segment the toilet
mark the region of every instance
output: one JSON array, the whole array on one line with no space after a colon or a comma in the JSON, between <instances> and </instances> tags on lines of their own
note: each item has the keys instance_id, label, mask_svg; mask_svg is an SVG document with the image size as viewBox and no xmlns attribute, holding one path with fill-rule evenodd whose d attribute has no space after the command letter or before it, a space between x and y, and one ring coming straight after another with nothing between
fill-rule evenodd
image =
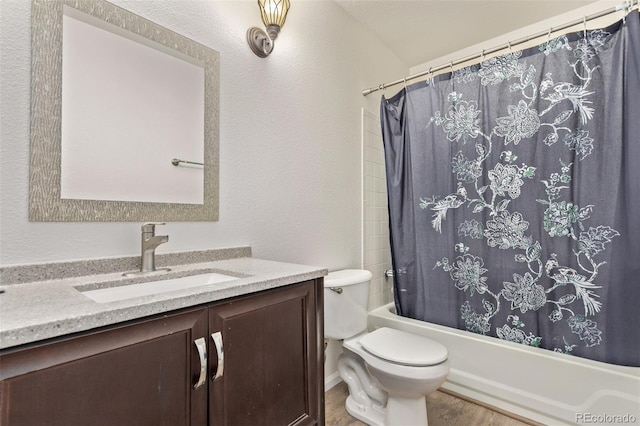
<instances>
[{"instance_id":1,"label":"toilet","mask_svg":"<svg viewBox=\"0 0 640 426\"><path fill-rule=\"evenodd\" d=\"M343 354L338 358L338 371L343 381L347 383L349 390L346 406L348 413L369 425L378 426L424 426L428 424L425 396L438 389L445 380L449 372L448 352L445 346L425 337L386 327L367 332L367 313L370 282L372 275L369 271L352 269L328 273L324 281L325 337L342 341Z\"/></svg>"}]
</instances>

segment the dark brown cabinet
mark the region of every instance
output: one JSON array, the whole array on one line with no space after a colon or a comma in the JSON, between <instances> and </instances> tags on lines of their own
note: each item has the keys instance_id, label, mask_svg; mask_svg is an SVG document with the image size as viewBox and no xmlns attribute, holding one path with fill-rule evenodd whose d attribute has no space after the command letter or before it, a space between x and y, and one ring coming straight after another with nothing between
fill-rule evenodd
<instances>
[{"instance_id":1,"label":"dark brown cabinet","mask_svg":"<svg viewBox=\"0 0 640 426\"><path fill-rule=\"evenodd\" d=\"M204 424L206 420L206 391L192 390L191 382L197 368L197 351L191 349L196 336L207 335L207 309L199 309L100 331L79 337L65 339L27 349L9 352L0 356L0 424L5 425L58 425L62 426L83 425L167 425Z\"/></svg>"},{"instance_id":2,"label":"dark brown cabinet","mask_svg":"<svg viewBox=\"0 0 640 426\"><path fill-rule=\"evenodd\" d=\"M315 286L309 283L249 298L212 307L209 314L209 329L211 333L221 331L224 341L224 372L221 378L212 382L210 386L210 425L287 425L292 424L309 425L316 424L322 410L318 403L323 395L319 394L323 379L319 372L322 368L322 349L318 347ZM217 353L214 349L209 353L213 370L217 369Z\"/></svg>"},{"instance_id":3,"label":"dark brown cabinet","mask_svg":"<svg viewBox=\"0 0 640 426\"><path fill-rule=\"evenodd\" d=\"M311 425L324 423L322 327L322 280L318 279L267 291L181 312L109 328L28 347L2 351L0 355L0 424L5 425L229 425Z\"/></svg>"}]
</instances>

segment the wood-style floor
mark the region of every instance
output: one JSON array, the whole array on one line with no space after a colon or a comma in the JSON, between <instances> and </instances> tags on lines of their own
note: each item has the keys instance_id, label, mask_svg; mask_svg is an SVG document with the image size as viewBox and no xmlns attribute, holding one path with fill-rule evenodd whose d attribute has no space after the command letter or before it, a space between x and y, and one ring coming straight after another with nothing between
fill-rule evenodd
<instances>
[{"instance_id":1,"label":"wood-style floor","mask_svg":"<svg viewBox=\"0 0 640 426\"><path fill-rule=\"evenodd\" d=\"M429 426L526 426L530 425L513 418L484 407L440 391L437 391L427 396L427 410ZM347 385L343 381L325 393L325 420L327 426L361 426L366 424L359 421L348 414L344 406L348 391Z\"/></svg>"}]
</instances>

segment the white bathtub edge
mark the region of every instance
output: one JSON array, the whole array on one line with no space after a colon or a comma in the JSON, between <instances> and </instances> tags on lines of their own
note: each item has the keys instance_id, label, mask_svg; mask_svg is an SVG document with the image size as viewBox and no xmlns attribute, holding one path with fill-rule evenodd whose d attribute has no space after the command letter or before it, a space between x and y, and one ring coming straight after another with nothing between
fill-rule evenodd
<instances>
[{"instance_id":1,"label":"white bathtub edge","mask_svg":"<svg viewBox=\"0 0 640 426\"><path fill-rule=\"evenodd\" d=\"M523 346L442 326L400 317L393 313L393 303L372 310L369 314L369 325L371 329L386 326L425 335L446 345L450 342L450 358L452 362L452 370L443 388L467 398L489 405L513 414L545 424L576 424L579 413L589 413L595 415L631 414L637 421L631 424L640 424L640 405L633 402L640 399L640 368L617 366ZM540 367L540 377L567 374L560 379L570 384L575 380L576 385L572 391L559 392L551 396L548 387L553 391L553 383L531 383L535 381L511 380L510 374L503 374L504 382L494 380L476 368L481 363L469 361L471 353L475 354L482 353L507 355L514 357L511 361L502 357L500 368L517 370L521 361ZM585 374L591 374L599 380L596 384L601 388L584 389ZM454 338L466 345L477 345L463 351L457 348ZM610 377L609 384L601 382L602 377ZM524 371L522 375L526 377L529 372ZM567 399L558 397L558 393ZM485 368L492 368L484 363Z\"/></svg>"},{"instance_id":2,"label":"white bathtub edge","mask_svg":"<svg viewBox=\"0 0 640 426\"><path fill-rule=\"evenodd\" d=\"M492 396L485 392L479 392L476 390L451 381L446 381L440 388L473 401L493 408L498 409L508 415L510 414L545 425L570 425L573 423L567 423L553 417L542 415L538 412L530 410L526 408Z\"/></svg>"}]
</instances>

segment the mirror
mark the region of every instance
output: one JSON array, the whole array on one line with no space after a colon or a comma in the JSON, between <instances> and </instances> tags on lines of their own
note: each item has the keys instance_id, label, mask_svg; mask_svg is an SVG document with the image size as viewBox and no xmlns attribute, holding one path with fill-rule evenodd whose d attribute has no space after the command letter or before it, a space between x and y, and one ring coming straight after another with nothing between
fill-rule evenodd
<instances>
[{"instance_id":1,"label":"mirror","mask_svg":"<svg viewBox=\"0 0 640 426\"><path fill-rule=\"evenodd\" d=\"M219 53L103 0L32 0L32 71L30 181L30 221L218 221Z\"/></svg>"}]
</instances>

